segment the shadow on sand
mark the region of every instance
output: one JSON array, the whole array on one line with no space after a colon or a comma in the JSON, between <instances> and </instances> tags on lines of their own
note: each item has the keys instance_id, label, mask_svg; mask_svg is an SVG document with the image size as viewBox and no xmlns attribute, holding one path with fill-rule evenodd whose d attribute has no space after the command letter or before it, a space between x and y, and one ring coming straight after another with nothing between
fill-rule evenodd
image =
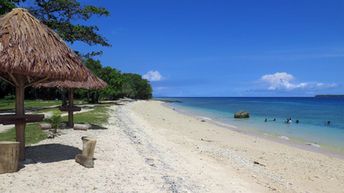
<instances>
[{"instance_id":1,"label":"shadow on sand","mask_svg":"<svg viewBox=\"0 0 344 193\"><path fill-rule=\"evenodd\" d=\"M74 159L77 154L81 153L81 150L75 147L61 144L47 144L43 145L40 145L27 147L26 150L26 158L32 160L32 164L39 162L42 163L48 163L57 162L61 161Z\"/></svg>"},{"instance_id":2,"label":"shadow on sand","mask_svg":"<svg viewBox=\"0 0 344 193\"><path fill-rule=\"evenodd\" d=\"M99 125L93 124L89 124L92 126L88 129L91 130L105 130L109 128L107 128ZM66 126L67 124L67 122L63 122L63 126L62 124L61 129L65 130L66 129L72 129L74 128L70 128ZM84 123L74 123L77 124L86 124Z\"/></svg>"},{"instance_id":3,"label":"shadow on sand","mask_svg":"<svg viewBox=\"0 0 344 193\"><path fill-rule=\"evenodd\" d=\"M93 124L91 124L91 128L89 129L94 130L104 130L108 129L108 128Z\"/></svg>"}]
</instances>

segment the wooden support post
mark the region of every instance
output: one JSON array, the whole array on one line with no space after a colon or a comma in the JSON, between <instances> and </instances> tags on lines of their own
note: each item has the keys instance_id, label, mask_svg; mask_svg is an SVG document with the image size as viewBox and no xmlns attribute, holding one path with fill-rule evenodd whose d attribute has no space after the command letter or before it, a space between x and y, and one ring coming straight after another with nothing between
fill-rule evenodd
<instances>
[{"instance_id":1,"label":"wooden support post","mask_svg":"<svg viewBox=\"0 0 344 193\"><path fill-rule=\"evenodd\" d=\"M74 96L73 98L74 91L73 89L69 89L69 94L68 92L69 98L69 106L70 110L68 112L68 122L67 126L70 128L73 128L74 126L73 115L73 111L70 109L72 108L74 104L73 105L73 100Z\"/></svg>"},{"instance_id":2,"label":"wooden support post","mask_svg":"<svg viewBox=\"0 0 344 193\"><path fill-rule=\"evenodd\" d=\"M25 81L25 80L23 76L17 76L16 81L17 81L16 88L16 102L15 106L16 110L16 116L23 116L25 115L24 102ZM19 158L20 160L24 160L25 158L25 128L26 124L24 119L23 121L22 121L15 123L16 133L16 141L20 142L19 154Z\"/></svg>"},{"instance_id":3,"label":"wooden support post","mask_svg":"<svg viewBox=\"0 0 344 193\"><path fill-rule=\"evenodd\" d=\"M82 165L87 168L93 168L94 166L94 153L96 144L96 140L95 139L84 136L83 138L82 136L83 147L82 154L77 154L75 158L76 162Z\"/></svg>"},{"instance_id":4,"label":"wooden support post","mask_svg":"<svg viewBox=\"0 0 344 193\"><path fill-rule=\"evenodd\" d=\"M7 173L15 172L18 170L19 152L19 142L15 142L3 141L4 142L0 142L0 174Z\"/></svg>"},{"instance_id":5,"label":"wooden support post","mask_svg":"<svg viewBox=\"0 0 344 193\"><path fill-rule=\"evenodd\" d=\"M66 89L65 91L65 89L61 89L60 92L61 92L62 100L62 105L60 106L67 106Z\"/></svg>"}]
</instances>

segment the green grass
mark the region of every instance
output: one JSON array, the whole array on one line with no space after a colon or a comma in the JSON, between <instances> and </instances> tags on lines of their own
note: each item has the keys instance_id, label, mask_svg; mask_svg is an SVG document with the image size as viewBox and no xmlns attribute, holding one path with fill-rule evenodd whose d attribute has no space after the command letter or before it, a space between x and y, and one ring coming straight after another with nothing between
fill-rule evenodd
<instances>
[{"instance_id":1,"label":"green grass","mask_svg":"<svg viewBox=\"0 0 344 193\"><path fill-rule=\"evenodd\" d=\"M50 109L46 109L35 111L34 114L39 114L46 113L50 112L55 115L60 115L64 112L62 112L57 108L54 108Z\"/></svg>"},{"instance_id":2,"label":"green grass","mask_svg":"<svg viewBox=\"0 0 344 193\"><path fill-rule=\"evenodd\" d=\"M88 112L80 113L74 115L74 122L77 123L86 123L90 124L101 125L105 123L107 123L109 115L108 115L106 106L98 106L93 110ZM69 117L65 116L61 119L64 121L67 121Z\"/></svg>"},{"instance_id":3,"label":"green grass","mask_svg":"<svg viewBox=\"0 0 344 193\"><path fill-rule=\"evenodd\" d=\"M46 133L45 133L39 128L38 124L28 124L26 127L25 132L25 136L26 144L33 144L37 143L42 140L46 139L47 137ZM13 128L9 130L0 134L0 141L15 141L16 136L15 132L15 128Z\"/></svg>"},{"instance_id":4,"label":"green grass","mask_svg":"<svg viewBox=\"0 0 344 193\"><path fill-rule=\"evenodd\" d=\"M63 103L59 100L25 100L24 104L26 109L35 108L39 108L53 106L60 105ZM13 109L15 108L15 100L10 100L0 99L0 110L4 110ZM79 100L75 100L74 103L77 104L82 104L83 102Z\"/></svg>"},{"instance_id":5,"label":"green grass","mask_svg":"<svg viewBox=\"0 0 344 193\"><path fill-rule=\"evenodd\" d=\"M107 122L109 115L108 116L106 105L102 106L95 107L95 109L91 111L77 114L74 115L74 122L77 123L87 123L101 126L102 124L107 123ZM47 138L47 134L39 128L38 124L36 123L32 123L34 124L29 124L26 126L25 133L26 144L33 144L38 143L38 142ZM13 128L5 132L0 133L0 141L15 141L15 128ZM53 112L56 113L60 113L60 111L56 109L52 110L48 110ZM68 118L69 117L65 116L61 119L66 122Z\"/></svg>"},{"instance_id":6,"label":"green grass","mask_svg":"<svg viewBox=\"0 0 344 193\"><path fill-rule=\"evenodd\" d=\"M46 107L50 106L59 105L61 104L61 101L57 100L51 100L47 101L45 99L44 101L40 100L25 100L25 108L33 108ZM0 102L0 110L14 109L15 107L15 100L7 100L1 99Z\"/></svg>"}]
</instances>

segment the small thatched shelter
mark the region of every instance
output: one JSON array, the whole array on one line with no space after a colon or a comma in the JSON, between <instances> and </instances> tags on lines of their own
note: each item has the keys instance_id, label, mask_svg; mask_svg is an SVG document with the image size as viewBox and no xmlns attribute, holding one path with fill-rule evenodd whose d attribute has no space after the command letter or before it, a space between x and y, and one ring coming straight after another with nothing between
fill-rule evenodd
<instances>
[{"instance_id":1,"label":"small thatched shelter","mask_svg":"<svg viewBox=\"0 0 344 193\"><path fill-rule=\"evenodd\" d=\"M79 111L82 109L74 105L73 99L74 97L74 89L90 89L97 90L105 88L107 85L107 83L93 74L93 73L89 72L89 75L86 81L81 82L69 81L57 81L46 83L39 83L34 85L34 87L39 88L43 87L48 88L52 88L54 87L62 89L68 89L68 106L61 105L60 110L63 111L67 111L68 113L68 121L67 126L71 128L73 128L74 127L73 114L74 111Z\"/></svg>"},{"instance_id":2,"label":"small thatched shelter","mask_svg":"<svg viewBox=\"0 0 344 193\"><path fill-rule=\"evenodd\" d=\"M88 75L87 79L84 81L68 81L70 80L62 81L56 81L50 82L38 83L34 85L33 86L37 88L45 87L46 88L52 88L54 87L64 89L89 89L94 89L96 90L105 88L107 85L107 83L93 74L94 73L89 72Z\"/></svg>"},{"instance_id":3,"label":"small thatched shelter","mask_svg":"<svg viewBox=\"0 0 344 193\"><path fill-rule=\"evenodd\" d=\"M88 70L82 63L82 61L77 54L73 52L57 34L42 23L24 9L17 8L6 14L0 17L0 77L11 84L16 87L16 115L12 116L0 116L0 124L15 124L16 128L16 138L20 143L20 158L24 160L25 138L25 126L27 122L34 122L42 120L44 116L25 115L24 104L24 89L27 87L39 82L60 80L83 81L87 80Z\"/></svg>"}]
</instances>

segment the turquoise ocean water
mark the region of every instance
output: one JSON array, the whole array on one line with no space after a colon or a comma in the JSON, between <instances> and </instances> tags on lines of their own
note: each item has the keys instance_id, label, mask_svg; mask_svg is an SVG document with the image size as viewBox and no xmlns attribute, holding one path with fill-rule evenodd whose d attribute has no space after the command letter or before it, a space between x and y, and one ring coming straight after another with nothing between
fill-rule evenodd
<instances>
[{"instance_id":1,"label":"turquoise ocean water","mask_svg":"<svg viewBox=\"0 0 344 193\"><path fill-rule=\"evenodd\" d=\"M251 97L247 98L239 97L226 97L222 98L162 98L164 99L180 101L178 102L168 103L172 106L186 112L199 116L208 117L215 121L224 123L236 126L240 129L257 133L278 137L305 144L309 143L322 148L331 150L342 153L344 152L344 99L324 98L294 98ZM233 118L234 113L238 111L249 111L251 116L249 119L239 120ZM292 124L285 124L286 118L292 118ZM326 125L327 121L331 121L330 125ZM299 120L299 124L296 124L296 120ZM275 117L277 121L272 121ZM264 119L268 119L267 123Z\"/></svg>"}]
</instances>

